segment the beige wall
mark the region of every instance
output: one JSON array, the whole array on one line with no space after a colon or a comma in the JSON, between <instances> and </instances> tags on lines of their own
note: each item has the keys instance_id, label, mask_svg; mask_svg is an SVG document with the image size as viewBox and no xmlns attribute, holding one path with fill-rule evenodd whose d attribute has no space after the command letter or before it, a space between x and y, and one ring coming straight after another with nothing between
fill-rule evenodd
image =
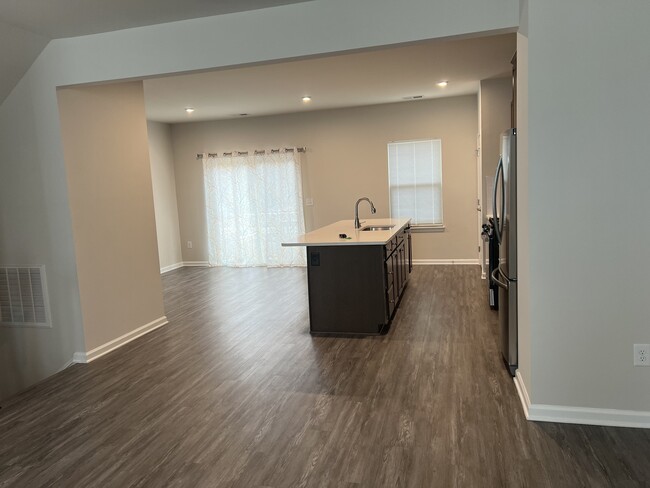
<instances>
[{"instance_id":1,"label":"beige wall","mask_svg":"<svg viewBox=\"0 0 650 488\"><path fill-rule=\"evenodd\" d=\"M153 192L159 259L161 269L181 263L182 259L175 181L172 143L171 138L171 128L169 124L148 121L147 125Z\"/></svg>"},{"instance_id":2,"label":"beige wall","mask_svg":"<svg viewBox=\"0 0 650 488\"><path fill-rule=\"evenodd\" d=\"M59 89L58 98L72 222L86 351L93 349L163 316L162 290L158 259L143 91L142 82Z\"/></svg>"},{"instance_id":3,"label":"beige wall","mask_svg":"<svg viewBox=\"0 0 650 488\"><path fill-rule=\"evenodd\" d=\"M306 227L310 230L340 220L353 218L355 200L362 196L370 196L377 208L376 217L387 217L389 213L387 161L387 143L391 141L430 138L442 138L444 216L445 232L414 235L414 258L419 259L477 259L476 200L476 169L477 99L474 95L442 99L234 120L178 124L172 126L181 241L193 241L193 249L183 248L184 261L206 261L207 257L201 162L196 160L196 153L287 146L305 146L309 149L303 158L303 192L305 198L314 198L314 207L305 207ZM368 218L369 210L362 205L360 214Z\"/></svg>"},{"instance_id":4,"label":"beige wall","mask_svg":"<svg viewBox=\"0 0 650 488\"><path fill-rule=\"evenodd\" d=\"M511 126L511 106L513 89L511 77L486 80L480 81L481 119L481 142L482 172L483 178L481 183L483 188L483 215L491 215L493 211L490 207L491 197L486 184L486 176L492 180L496 170L500 153L500 134Z\"/></svg>"}]
</instances>

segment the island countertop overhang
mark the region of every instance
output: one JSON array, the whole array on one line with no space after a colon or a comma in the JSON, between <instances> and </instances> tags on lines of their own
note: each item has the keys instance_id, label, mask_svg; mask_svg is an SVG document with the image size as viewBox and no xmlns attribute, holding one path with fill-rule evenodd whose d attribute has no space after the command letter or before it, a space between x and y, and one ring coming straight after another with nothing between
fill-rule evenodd
<instances>
[{"instance_id":1,"label":"island countertop overhang","mask_svg":"<svg viewBox=\"0 0 650 488\"><path fill-rule=\"evenodd\" d=\"M343 220L301 235L290 241L283 242L281 246L329 246L362 245L385 245L403 229L410 225L411 219L401 218L403 219L383 218L381 219L369 219L363 220L360 229L354 229L354 220ZM365 231L362 229L370 227L382 227L385 226L393 226L387 230ZM348 238L340 238L338 234L346 234Z\"/></svg>"}]
</instances>

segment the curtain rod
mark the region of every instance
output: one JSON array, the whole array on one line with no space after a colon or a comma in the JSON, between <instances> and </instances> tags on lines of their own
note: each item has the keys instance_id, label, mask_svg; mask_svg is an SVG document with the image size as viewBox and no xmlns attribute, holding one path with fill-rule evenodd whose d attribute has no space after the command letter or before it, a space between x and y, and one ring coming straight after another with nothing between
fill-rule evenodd
<instances>
[{"instance_id":1,"label":"curtain rod","mask_svg":"<svg viewBox=\"0 0 650 488\"><path fill-rule=\"evenodd\" d=\"M232 152L214 153L196 153L196 160L205 158L203 157L235 156L239 156L248 155L250 151L230 151ZM266 154L267 152L271 154L283 152L291 152L306 153L306 147L297 147L295 148L282 148L263 150L254 150L254 155Z\"/></svg>"}]
</instances>

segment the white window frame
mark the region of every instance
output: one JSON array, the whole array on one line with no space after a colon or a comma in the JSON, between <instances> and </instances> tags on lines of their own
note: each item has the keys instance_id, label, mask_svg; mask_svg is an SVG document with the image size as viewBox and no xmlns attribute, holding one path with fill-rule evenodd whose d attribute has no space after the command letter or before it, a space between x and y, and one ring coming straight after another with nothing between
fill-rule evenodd
<instances>
[{"instance_id":1,"label":"white window frame","mask_svg":"<svg viewBox=\"0 0 650 488\"><path fill-rule=\"evenodd\" d=\"M441 223L420 224L411 224L412 231L417 232L442 232L445 230L444 219L444 182L443 167L442 144L442 138L428 138L424 139L405 140L393 141L389 141L387 145L387 160L388 178L389 214L391 218L393 218L390 173L390 145L426 142L438 142L440 146L440 209Z\"/></svg>"}]
</instances>

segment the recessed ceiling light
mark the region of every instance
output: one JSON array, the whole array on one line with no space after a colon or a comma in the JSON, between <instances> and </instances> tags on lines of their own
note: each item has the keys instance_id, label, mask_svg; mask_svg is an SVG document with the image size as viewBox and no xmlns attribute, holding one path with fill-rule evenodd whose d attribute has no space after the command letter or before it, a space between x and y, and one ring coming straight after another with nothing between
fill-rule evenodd
<instances>
[{"instance_id":1,"label":"recessed ceiling light","mask_svg":"<svg viewBox=\"0 0 650 488\"><path fill-rule=\"evenodd\" d=\"M437 83L436 82L437 86L442 87L446 87L448 85L448 81L446 80L442 80Z\"/></svg>"},{"instance_id":2,"label":"recessed ceiling light","mask_svg":"<svg viewBox=\"0 0 650 488\"><path fill-rule=\"evenodd\" d=\"M312 100L310 96L306 96L302 97L302 103L307 103L311 101Z\"/></svg>"},{"instance_id":3,"label":"recessed ceiling light","mask_svg":"<svg viewBox=\"0 0 650 488\"><path fill-rule=\"evenodd\" d=\"M186 113L190 114L194 112L195 110L194 108L190 107L186 107L185 109Z\"/></svg>"}]
</instances>

